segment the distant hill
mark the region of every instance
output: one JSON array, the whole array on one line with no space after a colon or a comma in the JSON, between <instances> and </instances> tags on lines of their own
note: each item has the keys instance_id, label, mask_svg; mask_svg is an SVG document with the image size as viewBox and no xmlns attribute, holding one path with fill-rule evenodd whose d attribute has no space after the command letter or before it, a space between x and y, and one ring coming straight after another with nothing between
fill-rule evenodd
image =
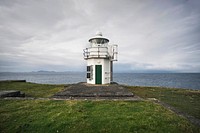
<instances>
[{"instance_id":1,"label":"distant hill","mask_svg":"<svg viewBox=\"0 0 200 133\"><path fill-rule=\"evenodd\" d=\"M56 71L51 71L40 70L38 71L35 72L54 72Z\"/></svg>"}]
</instances>

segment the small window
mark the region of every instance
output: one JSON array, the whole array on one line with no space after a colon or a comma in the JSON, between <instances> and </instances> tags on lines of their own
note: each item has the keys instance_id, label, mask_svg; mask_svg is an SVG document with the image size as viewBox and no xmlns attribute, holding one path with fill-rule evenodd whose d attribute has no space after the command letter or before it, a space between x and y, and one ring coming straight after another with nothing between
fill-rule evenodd
<instances>
[{"instance_id":1,"label":"small window","mask_svg":"<svg viewBox=\"0 0 200 133\"><path fill-rule=\"evenodd\" d=\"M87 67L87 72L90 72L92 70L90 68L92 67L88 66Z\"/></svg>"},{"instance_id":2,"label":"small window","mask_svg":"<svg viewBox=\"0 0 200 133\"><path fill-rule=\"evenodd\" d=\"M90 73L87 73L87 78L91 78L90 75L91 77Z\"/></svg>"}]
</instances>

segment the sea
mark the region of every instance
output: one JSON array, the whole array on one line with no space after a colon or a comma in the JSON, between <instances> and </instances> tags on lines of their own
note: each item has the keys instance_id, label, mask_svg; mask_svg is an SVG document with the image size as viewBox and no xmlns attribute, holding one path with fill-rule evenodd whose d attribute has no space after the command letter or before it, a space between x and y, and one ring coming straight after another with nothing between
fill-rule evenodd
<instances>
[{"instance_id":1,"label":"sea","mask_svg":"<svg viewBox=\"0 0 200 133\"><path fill-rule=\"evenodd\" d=\"M200 90L200 73L114 73L113 77L114 81L120 84L132 86L142 86L163 87L178 88L189 89ZM69 84L81 82L86 82L86 73L84 72L0 72L0 80L25 80L28 82L38 83L47 84Z\"/></svg>"}]
</instances>

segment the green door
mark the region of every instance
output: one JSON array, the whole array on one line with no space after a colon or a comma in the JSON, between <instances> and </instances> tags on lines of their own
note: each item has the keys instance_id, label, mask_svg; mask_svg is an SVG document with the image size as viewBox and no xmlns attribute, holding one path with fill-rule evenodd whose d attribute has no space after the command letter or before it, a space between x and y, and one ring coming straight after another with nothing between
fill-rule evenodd
<instances>
[{"instance_id":1,"label":"green door","mask_svg":"<svg viewBox=\"0 0 200 133\"><path fill-rule=\"evenodd\" d=\"M102 65L95 65L95 76L96 74L95 79L95 84L102 84Z\"/></svg>"}]
</instances>

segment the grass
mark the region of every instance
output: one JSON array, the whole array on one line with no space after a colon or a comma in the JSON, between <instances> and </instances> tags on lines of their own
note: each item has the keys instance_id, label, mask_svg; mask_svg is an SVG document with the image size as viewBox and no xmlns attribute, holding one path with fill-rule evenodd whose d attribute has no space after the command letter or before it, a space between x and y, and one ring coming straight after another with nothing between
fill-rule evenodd
<instances>
[{"instance_id":1,"label":"grass","mask_svg":"<svg viewBox=\"0 0 200 133\"><path fill-rule=\"evenodd\" d=\"M37 98L42 97L44 98L49 97L56 93L56 92L60 91L64 89L64 85L54 85L42 84L38 84L26 82L0 82L0 91L5 90L19 90L25 93L27 97L33 97Z\"/></svg>"},{"instance_id":2,"label":"grass","mask_svg":"<svg viewBox=\"0 0 200 133\"><path fill-rule=\"evenodd\" d=\"M72 133L81 132L109 132L118 133L135 132L139 133L152 132L183 133L183 132L187 133L200 132L200 128L193 125L185 119L181 117L161 106L152 102L144 101L130 102L132 101L86 101L66 100L68 101L58 100L8 100L0 99L0 132L4 133L11 132L49 132L47 133L56 132L68 132ZM156 98L173 106L181 110L191 114L197 118L199 118L199 107L200 100L199 91L172 89L153 87L127 87L136 94L144 98ZM0 82L0 90L18 90L25 92L26 96L39 98L40 97L49 97L63 89L65 85L49 85L18 82Z\"/></svg>"},{"instance_id":3,"label":"grass","mask_svg":"<svg viewBox=\"0 0 200 133\"><path fill-rule=\"evenodd\" d=\"M45 132L51 133L60 132L66 132L73 133L80 132L84 133L93 132L107 132L120 133L135 132L139 133L150 132L155 132L180 133L187 132L185 133L199 132L200 130L192 125L187 121L183 118L178 116L172 112L159 105L149 102L139 101L141 102L115 101L64 101L42 100L0 100L0 126L1 132Z\"/></svg>"},{"instance_id":4,"label":"grass","mask_svg":"<svg viewBox=\"0 0 200 133\"><path fill-rule=\"evenodd\" d=\"M195 90L177 89L171 88L153 87L142 87L134 86L136 87L131 86L127 87L135 94L143 98L155 98L176 108L179 110L189 114L199 119L200 119L200 92L199 90Z\"/></svg>"}]
</instances>

